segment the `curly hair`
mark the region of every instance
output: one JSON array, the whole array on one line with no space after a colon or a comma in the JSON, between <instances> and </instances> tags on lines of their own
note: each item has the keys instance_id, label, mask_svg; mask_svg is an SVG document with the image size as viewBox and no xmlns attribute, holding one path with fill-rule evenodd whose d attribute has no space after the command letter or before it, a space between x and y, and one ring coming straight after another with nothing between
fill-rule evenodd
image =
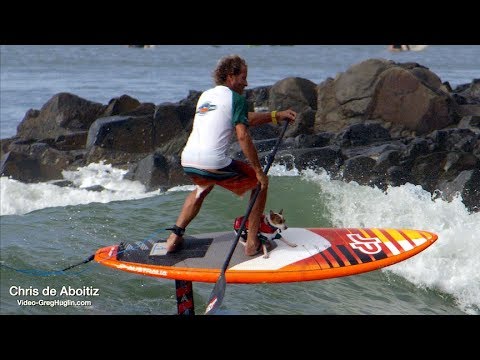
<instances>
[{"instance_id":1,"label":"curly hair","mask_svg":"<svg viewBox=\"0 0 480 360\"><path fill-rule=\"evenodd\" d=\"M242 66L247 67L246 61L238 55L229 55L221 58L218 62L213 74L214 81L216 85L224 85L226 81L228 75L239 75L242 69Z\"/></svg>"}]
</instances>

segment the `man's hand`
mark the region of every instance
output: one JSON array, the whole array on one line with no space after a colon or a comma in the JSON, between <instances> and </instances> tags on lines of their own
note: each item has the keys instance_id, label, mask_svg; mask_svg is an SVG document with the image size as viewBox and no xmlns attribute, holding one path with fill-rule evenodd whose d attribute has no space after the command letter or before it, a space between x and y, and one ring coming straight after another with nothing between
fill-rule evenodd
<instances>
[{"instance_id":1,"label":"man's hand","mask_svg":"<svg viewBox=\"0 0 480 360\"><path fill-rule=\"evenodd\" d=\"M284 120L286 120L290 122L291 123L295 121L297 114L296 112L290 109L282 111L277 111L276 116L279 121Z\"/></svg>"},{"instance_id":2,"label":"man's hand","mask_svg":"<svg viewBox=\"0 0 480 360\"><path fill-rule=\"evenodd\" d=\"M261 188L261 190L263 190L268 187L269 179L267 175L260 169L260 171L256 171L256 175L257 179L260 184Z\"/></svg>"}]
</instances>

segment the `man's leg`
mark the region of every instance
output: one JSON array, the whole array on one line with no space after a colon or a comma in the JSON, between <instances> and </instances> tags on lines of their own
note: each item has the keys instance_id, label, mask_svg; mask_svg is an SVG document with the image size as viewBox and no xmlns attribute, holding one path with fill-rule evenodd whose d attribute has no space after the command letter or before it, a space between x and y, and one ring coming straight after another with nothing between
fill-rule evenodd
<instances>
[{"instance_id":1,"label":"man's leg","mask_svg":"<svg viewBox=\"0 0 480 360\"><path fill-rule=\"evenodd\" d=\"M175 224L181 228L186 228L191 221L196 217L200 210L202 205L205 198L210 192L213 189L214 185L206 186L197 186L186 198L184 204ZM172 232L167 240L167 252L174 252L181 245L183 241L183 237L179 236Z\"/></svg>"},{"instance_id":2,"label":"man's leg","mask_svg":"<svg viewBox=\"0 0 480 360\"><path fill-rule=\"evenodd\" d=\"M236 177L219 182L218 184L240 196L241 196L249 190L247 189L251 189L250 202L252 199L258 184L256 174L252 167L246 163L238 160L233 160L231 165L227 169L238 173ZM257 234L260 227L261 215L263 214L266 202L268 186L265 189L260 191L248 219L248 232L245 250L246 255L253 255L257 253L257 250L260 244ZM225 168L221 170L228 170Z\"/></svg>"},{"instance_id":3,"label":"man's leg","mask_svg":"<svg viewBox=\"0 0 480 360\"><path fill-rule=\"evenodd\" d=\"M247 240L245 250L245 255L255 255L260 244L260 240L258 239L257 235L260 225L261 216L263 213L265 208L268 188L265 189L260 191L260 192L253 207L248 219L249 224ZM252 190L251 199L255 191L256 190Z\"/></svg>"}]
</instances>

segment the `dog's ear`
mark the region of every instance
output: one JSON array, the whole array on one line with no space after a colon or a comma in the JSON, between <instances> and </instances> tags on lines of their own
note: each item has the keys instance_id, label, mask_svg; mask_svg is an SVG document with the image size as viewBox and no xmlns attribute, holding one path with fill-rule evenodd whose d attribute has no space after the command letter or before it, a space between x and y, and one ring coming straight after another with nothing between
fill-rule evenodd
<instances>
[{"instance_id":1,"label":"dog's ear","mask_svg":"<svg viewBox=\"0 0 480 360\"><path fill-rule=\"evenodd\" d=\"M274 214L274 213L271 209L269 213L270 215L271 218Z\"/></svg>"},{"instance_id":2,"label":"dog's ear","mask_svg":"<svg viewBox=\"0 0 480 360\"><path fill-rule=\"evenodd\" d=\"M281 214L282 216L283 210L282 208L279 212L280 216Z\"/></svg>"}]
</instances>

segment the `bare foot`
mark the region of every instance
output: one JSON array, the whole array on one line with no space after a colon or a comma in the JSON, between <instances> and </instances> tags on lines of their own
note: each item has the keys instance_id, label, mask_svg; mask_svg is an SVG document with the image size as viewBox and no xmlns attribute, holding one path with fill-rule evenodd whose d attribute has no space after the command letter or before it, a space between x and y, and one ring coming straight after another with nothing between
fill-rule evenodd
<instances>
[{"instance_id":1,"label":"bare foot","mask_svg":"<svg viewBox=\"0 0 480 360\"><path fill-rule=\"evenodd\" d=\"M181 237L173 233L172 233L167 240L166 245L167 253L173 253L179 251L183 246L183 237Z\"/></svg>"},{"instance_id":2,"label":"bare foot","mask_svg":"<svg viewBox=\"0 0 480 360\"><path fill-rule=\"evenodd\" d=\"M253 256L258 254L261 250L261 244L258 242L256 243L252 246L247 242L245 246L245 255L249 256Z\"/></svg>"}]
</instances>

